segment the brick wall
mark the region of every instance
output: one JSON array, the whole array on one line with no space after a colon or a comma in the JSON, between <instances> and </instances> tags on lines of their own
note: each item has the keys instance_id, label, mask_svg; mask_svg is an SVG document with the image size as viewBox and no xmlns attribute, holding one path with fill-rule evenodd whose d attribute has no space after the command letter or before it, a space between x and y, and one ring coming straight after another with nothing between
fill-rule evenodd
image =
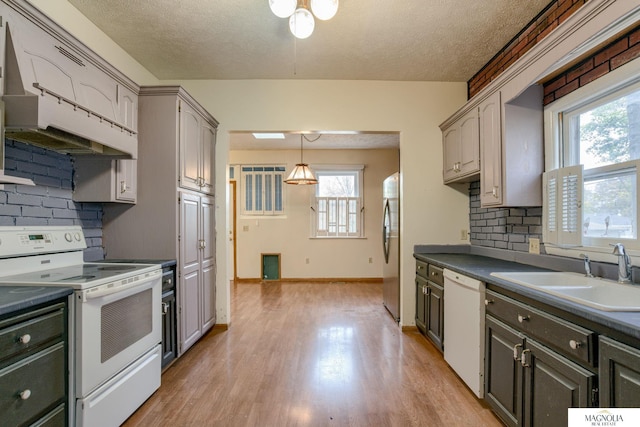
<instances>
[{"instance_id":1,"label":"brick wall","mask_svg":"<svg viewBox=\"0 0 640 427\"><path fill-rule=\"evenodd\" d=\"M471 98L507 68L539 42L558 26L585 4L589 0L553 0L547 7L526 26L479 71L468 82L468 98Z\"/></svg>"},{"instance_id":2,"label":"brick wall","mask_svg":"<svg viewBox=\"0 0 640 427\"><path fill-rule=\"evenodd\" d=\"M84 255L86 260L96 260L103 259L102 240L102 203L77 203L72 200L73 157L7 139L5 146L5 174L33 179L37 186L5 184L4 189L0 189L0 226L82 225L88 247Z\"/></svg>"},{"instance_id":3,"label":"brick wall","mask_svg":"<svg viewBox=\"0 0 640 427\"><path fill-rule=\"evenodd\" d=\"M480 208L480 182L472 182L469 189L470 199L470 243L474 245L527 252L530 237L542 238L542 208ZM554 77L544 84L544 106L589 83L636 58L640 58L640 24L585 59ZM587 1L580 0L558 0L553 2L526 28L473 78L469 82L470 97L487 84L511 63L536 43L553 28L573 13ZM531 43L534 33L536 37L535 42ZM503 62L495 61L502 57Z\"/></svg>"},{"instance_id":4,"label":"brick wall","mask_svg":"<svg viewBox=\"0 0 640 427\"><path fill-rule=\"evenodd\" d=\"M640 24L636 27L607 45L588 58L583 60L558 76L544 84L544 106L591 82L617 68L637 58L640 58Z\"/></svg>"},{"instance_id":5,"label":"brick wall","mask_svg":"<svg viewBox=\"0 0 640 427\"><path fill-rule=\"evenodd\" d=\"M470 243L473 245L524 252L529 252L529 237L542 238L542 207L524 208L481 208L480 195L480 181L470 183L469 187L470 203Z\"/></svg>"}]
</instances>

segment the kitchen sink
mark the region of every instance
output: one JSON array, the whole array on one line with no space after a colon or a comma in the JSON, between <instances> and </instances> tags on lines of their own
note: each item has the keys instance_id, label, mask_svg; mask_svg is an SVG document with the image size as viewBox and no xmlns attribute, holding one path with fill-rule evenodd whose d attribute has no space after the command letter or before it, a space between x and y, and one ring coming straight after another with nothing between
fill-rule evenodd
<instances>
[{"instance_id":1,"label":"kitchen sink","mask_svg":"<svg viewBox=\"0 0 640 427\"><path fill-rule=\"evenodd\" d=\"M534 289L571 301L605 311L640 311L640 286L623 284L610 280L586 276L582 274L569 272L492 272L492 276Z\"/></svg>"}]
</instances>

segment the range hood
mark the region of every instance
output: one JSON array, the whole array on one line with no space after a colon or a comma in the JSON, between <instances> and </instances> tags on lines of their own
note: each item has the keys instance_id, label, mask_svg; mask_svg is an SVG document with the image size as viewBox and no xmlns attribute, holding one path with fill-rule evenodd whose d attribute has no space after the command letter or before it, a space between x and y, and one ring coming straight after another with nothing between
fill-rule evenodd
<instances>
[{"instance_id":1,"label":"range hood","mask_svg":"<svg viewBox=\"0 0 640 427\"><path fill-rule=\"evenodd\" d=\"M2 99L5 105L4 120L6 138L12 139L63 153L77 155L102 155L133 159L137 158L137 133L135 127L135 119L137 112L137 86L77 40L43 16L34 16L38 12L30 10L28 20L25 11L10 11L4 26L0 28L4 34L5 55L4 88ZM32 21L37 18L44 20L36 24Z\"/></svg>"}]
</instances>

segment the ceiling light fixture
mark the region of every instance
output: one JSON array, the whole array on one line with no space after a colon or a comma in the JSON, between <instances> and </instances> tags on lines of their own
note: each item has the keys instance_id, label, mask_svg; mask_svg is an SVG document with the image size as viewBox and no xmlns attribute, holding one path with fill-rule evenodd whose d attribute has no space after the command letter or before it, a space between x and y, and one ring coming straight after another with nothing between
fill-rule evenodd
<instances>
[{"instance_id":1,"label":"ceiling light fixture","mask_svg":"<svg viewBox=\"0 0 640 427\"><path fill-rule=\"evenodd\" d=\"M329 20L336 14L339 4L339 0L269 0L269 5L273 13L280 18L289 18L289 24L290 30L295 37L301 39L309 37L313 32L315 25L314 15L321 20Z\"/></svg>"},{"instance_id":2,"label":"ceiling light fixture","mask_svg":"<svg viewBox=\"0 0 640 427\"><path fill-rule=\"evenodd\" d=\"M308 164L303 162L303 140L304 136L302 133L300 136L300 146L301 156L300 163L296 164L296 165L290 174L287 179L284 180L285 183L295 185L310 185L317 184L318 182Z\"/></svg>"}]
</instances>

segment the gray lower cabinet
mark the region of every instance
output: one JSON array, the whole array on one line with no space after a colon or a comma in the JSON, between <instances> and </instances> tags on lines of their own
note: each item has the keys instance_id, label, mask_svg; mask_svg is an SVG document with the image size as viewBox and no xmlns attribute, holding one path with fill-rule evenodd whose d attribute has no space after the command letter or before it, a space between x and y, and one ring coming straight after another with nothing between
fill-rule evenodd
<instances>
[{"instance_id":1,"label":"gray lower cabinet","mask_svg":"<svg viewBox=\"0 0 640 427\"><path fill-rule=\"evenodd\" d=\"M523 348L525 339L523 335L494 318L487 316L485 323L485 398L496 414L508 425L516 426L521 424L523 409L523 396L522 392L523 386L522 364L514 355L514 349Z\"/></svg>"},{"instance_id":2,"label":"gray lower cabinet","mask_svg":"<svg viewBox=\"0 0 640 427\"><path fill-rule=\"evenodd\" d=\"M429 338L440 351L443 351L444 337L444 293L442 269L434 265L430 265L418 260L416 263L416 315L415 319L417 328L421 333Z\"/></svg>"},{"instance_id":3,"label":"gray lower cabinet","mask_svg":"<svg viewBox=\"0 0 640 427\"><path fill-rule=\"evenodd\" d=\"M415 319L417 328L421 333L426 335L426 331L428 299L427 295L428 291L428 285L427 280L420 276L416 276L415 280L416 286L416 317Z\"/></svg>"},{"instance_id":4,"label":"gray lower cabinet","mask_svg":"<svg viewBox=\"0 0 640 427\"><path fill-rule=\"evenodd\" d=\"M640 407L640 350L606 337L600 337L599 369L600 375L599 381L600 395L600 407Z\"/></svg>"},{"instance_id":5,"label":"gray lower cabinet","mask_svg":"<svg viewBox=\"0 0 640 427\"><path fill-rule=\"evenodd\" d=\"M440 351L443 351L444 347L444 287L429 281L429 290L426 303L427 309L427 335Z\"/></svg>"},{"instance_id":6,"label":"gray lower cabinet","mask_svg":"<svg viewBox=\"0 0 640 427\"><path fill-rule=\"evenodd\" d=\"M16 313L4 318L0 318L0 413L2 417L1 424L9 426L28 425L63 426L68 423L67 397L68 391L67 309L65 301L30 310Z\"/></svg>"},{"instance_id":7,"label":"gray lower cabinet","mask_svg":"<svg viewBox=\"0 0 640 427\"><path fill-rule=\"evenodd\" d=\"M485 399L499 417L509 426L566 426L568 421L567 407L597 407L597 374L593 357L593 332L501 295L487 291L487 313L485 325Z\"/></svg>"}]
</instances>

